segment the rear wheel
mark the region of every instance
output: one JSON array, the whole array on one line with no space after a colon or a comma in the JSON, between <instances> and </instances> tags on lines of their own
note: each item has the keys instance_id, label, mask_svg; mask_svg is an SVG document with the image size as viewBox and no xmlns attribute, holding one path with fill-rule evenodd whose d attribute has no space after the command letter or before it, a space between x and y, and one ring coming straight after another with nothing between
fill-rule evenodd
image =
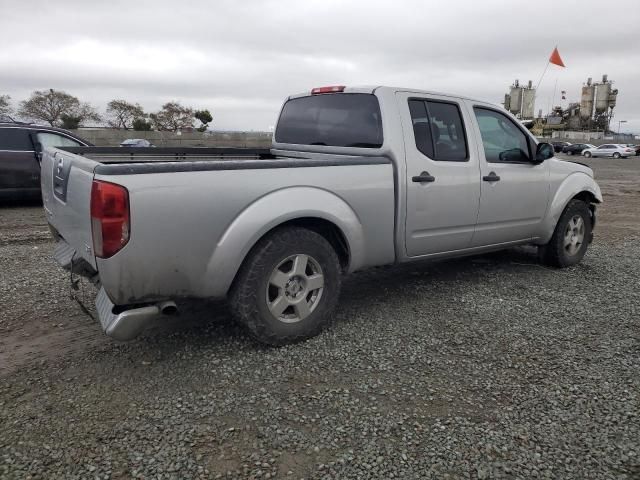
<instances>
[{"instance_id":1,"label":"rear wheel","mask_svg":"<svg viewBox=\"0 0 640 480\"><path fill-rule=\"evenodd\" d=\"M341 285L341 270L338 258L331 244L321 235L308 229L297 227L285 227L270 234L258 243L244 263L232 288L230 297L232 310L236 319L245 326L256 339L263 343L276 346L297 342L317 335L330 318L337 304Z\"/></svg>"},{"instance_id":2,"label":"rear wheel","mask_svg":"<svg viewBox=\"0 0 640 480\"><path fill-rule=\"evenodd\" d=\"M591 152L587 152L589 151L585 152L584 151L584 156L588 158L592 157L592 156Z\"/></svg>"},{"instance_id":3,"label":"rear wheel","mask_svg":"<svg viewBox=\"0 0 640 480\"><path fill-rule=\"evenodd\" d=\"M588 247L591 237L592 229L591 216L588 205L584 202L580 200L574 199L566 207L557 224L552 237L548 244L540 247L540 256L544 262L557 267L565 267L574 265L580 262L584 256Z\"/></svg>"},{"instance_id":4,"label":"rear wheel","mask_svg":"<svg viewBox=\"0 0 640 480\"><path fill-rule=\"evenodd\" d=\"M619 159L621 156L621 154L617 152L616 152L613 154L613 158Z\"/></svg>"},{"instance_id":5,"label":"rear wheel","mask_svg":"<svg viewBox=\"0 0 640 480\"><path fill-rule=\"evenodd\" d=\"M570 156L573 155L574 152L572 150L568 150L566 153Z\"/></svg>"}]
</instances>

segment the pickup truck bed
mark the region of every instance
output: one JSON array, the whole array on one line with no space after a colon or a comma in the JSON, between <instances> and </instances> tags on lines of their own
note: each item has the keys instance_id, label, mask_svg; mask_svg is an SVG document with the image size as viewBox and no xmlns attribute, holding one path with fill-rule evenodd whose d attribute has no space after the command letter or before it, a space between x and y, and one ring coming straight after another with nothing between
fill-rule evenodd
<instances>
[{"instance_id":1,"label":"pickup truck bed","mask_svg":"<svg viewBox=\"0 0 640 480\"><path fill-rule=\"evenodd\" d=\"M42 185L52 184L54 188L45 188L43 194L44 208L58 244L56 259L66 268L98 281L101 289L97 301L98 312L105 332L119 339L129 338L140 331L135 325L153 314L164 301L185 298L221 298L226 295L243 260L256 242L273 228L288 222L304 223L305 218L323 219L327 224L338 225L342 233L336 234L335 242L359 247L344 257L344 271L394 261L394 186L393 169L388 157L328 155L305 158L270 155L269 151L246 149L138 149L134 152L123 152L119 149L88 147L46 150L43 158ZM125 247L109 258L101 258L94 253L91 207L92 185L97 181L125 186L129 196L130 235ZM128 312L112 316L115 307L142 306L143 319L133 320ZM119 331L114 328L119 324L127 326Z\"/></svg>"}]
</instances>

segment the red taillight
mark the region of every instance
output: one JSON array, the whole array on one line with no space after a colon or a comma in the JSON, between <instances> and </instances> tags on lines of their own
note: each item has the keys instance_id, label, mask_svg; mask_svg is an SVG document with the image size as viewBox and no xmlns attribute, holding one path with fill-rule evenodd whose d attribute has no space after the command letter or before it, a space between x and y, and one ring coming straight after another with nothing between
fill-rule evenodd
<instances>
[{"instance_id":1,"label":"red taillight","mask_svg":"<svg viewBox=\"0 0 640 480\"><path fill-rule=\"evenodd\" d=\"M119 251L128 242L130 230L129 213L129 199L127 189L120 185L94 180L92 184L91 199L91 216L94 254L101 258L109 258Z\"/></svg>"},{"instance_id":2,"label":"red taillight","mask_svg":"<svg viewBox=\"0 0 640 480\"><path fill-rule=\"evenodd\" d=\"M346 87L344 86L324 86L326 87L321 87L313 88L311 91L312 94L317 94L334 93L343 92Z\"/></svg>"}]
</instances>

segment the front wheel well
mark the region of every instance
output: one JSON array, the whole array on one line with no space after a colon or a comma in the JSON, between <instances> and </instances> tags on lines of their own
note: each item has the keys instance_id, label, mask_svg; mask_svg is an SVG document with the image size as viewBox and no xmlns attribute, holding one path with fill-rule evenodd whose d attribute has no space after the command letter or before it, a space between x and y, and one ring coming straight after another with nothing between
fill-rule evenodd
<instances>
[{"instance_id":1,"label":"front wheel well","mask_svg":"<svg viewBox=\"0 0 640 480\"><path fill-rule=\"evenodd\" d=\"M596 205L601 202L590 192L586 191L582 191L573 197L571 200L577 199L582 201L587 204L590 212L592 228L596 227L595 226L595 213Z\"/></svg>"},{"instance_id":2,"label":"front wheel well","mask_svg":"<svg viewBox=\"0 0 640 480\"><path fill-rule=\"evenodd\" d=\"M587 204L589 205L595 203L600 203L600 202L595 196L593 193L586 191L582 191L573 197L572 199L576 199L581 200Z\"/></svg>"}]
</instances>

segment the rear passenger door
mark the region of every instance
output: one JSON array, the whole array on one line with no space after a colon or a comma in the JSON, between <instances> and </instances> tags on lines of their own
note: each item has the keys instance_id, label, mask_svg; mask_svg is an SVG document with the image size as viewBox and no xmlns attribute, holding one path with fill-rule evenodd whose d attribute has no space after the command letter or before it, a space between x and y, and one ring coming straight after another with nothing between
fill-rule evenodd
<instances>
[{"instance_id":1,"label":"rear passenger door","mask_svg":"<svg viewBox=\"0 0 640 480\"><path fill-rule=\"evenodd\" d=\"M478 158L472 134L470 140L467 126L472 122L461 100L452 97L402 92L397 92L397 96L404 135L407 174L406 183L406 210L405 238L407 255L412 257L436 254L469 248L475 227L480 195Z\"/></svg>"},{"instance_id":2,"label":"rear passenger door","mask_svg":"<svg viewBox=\"0 0 640 480\"><path fill-rule=\"evenodd\" d=\"M538 163L534 161L535 151L535 143L518 123L500 110L483 105L471 104L476 121L474 124L480 136L481 159L480 168L481 189L478 221L472 243L475 247L527 240L534 238L545 215L549 198L549 162Z\"/></svg>"},{"instance_id":3,"label":"rear passenger door","mask_svg":"<svg viewBox=\"0 0 640 480\"><path fill-rule=\"evenodd\" d=\"M35 189L39 189L39 164L36 158L33 146L27 129L16 127L0 127L0 189L18 189L22 190Z\"/></svg>"}]
</instances>

